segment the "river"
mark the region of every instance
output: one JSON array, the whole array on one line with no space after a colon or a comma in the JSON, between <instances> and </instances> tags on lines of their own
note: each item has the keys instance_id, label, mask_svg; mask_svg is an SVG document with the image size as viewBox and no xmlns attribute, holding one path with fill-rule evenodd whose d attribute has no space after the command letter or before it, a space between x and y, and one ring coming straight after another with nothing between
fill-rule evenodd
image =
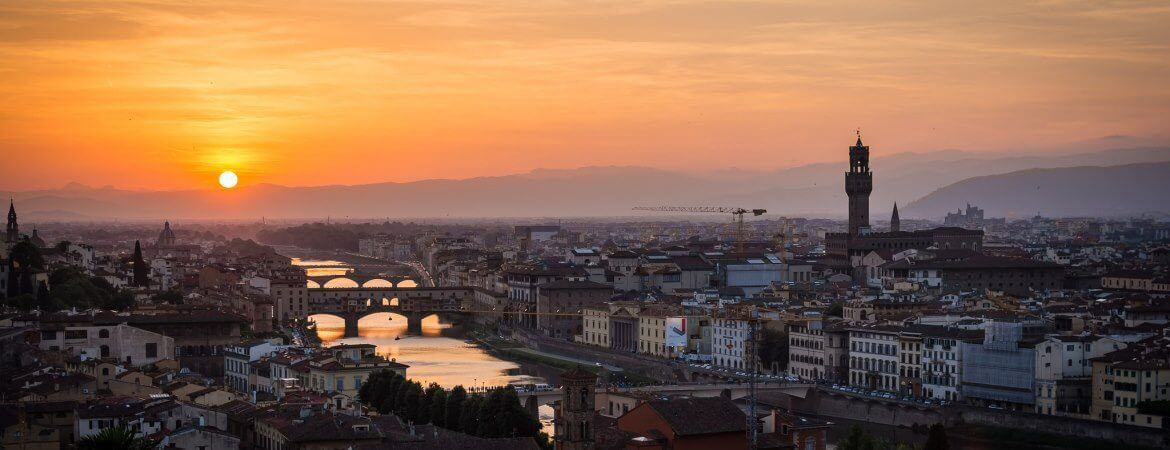
<instances>
[{"instance_id":1,"label":"river","mask_svg":"<svg viewBox=\"0 0 1170 450\"><path fill-rule=\"evenodd\" d=\"M410 366L407 370L407 377L425 385L434 382L448 389L460 384L465 387L481 387L502 386L513 382L557 384L559 370L535 364L513 362L497 358L483 349L465 341L465 329L440 322L436 315L422 319L422 335L406 334L406 317L397 314L376 313L359 320L359 337L343 338L344 326L342 319L328 315L315 315L310 318L317 323L317 334L324 345L351 344L374 344L379 354ZM294 258L294 264L312 266L306 269L309 276L345 275L351 268L343 256L332 259L310 259L314 256L281 252ZM551 433L552 407L541 406L540 417L546 432ZM387 270L393 270L392 265L388 263Z\"/></svg>"}]
</instances>

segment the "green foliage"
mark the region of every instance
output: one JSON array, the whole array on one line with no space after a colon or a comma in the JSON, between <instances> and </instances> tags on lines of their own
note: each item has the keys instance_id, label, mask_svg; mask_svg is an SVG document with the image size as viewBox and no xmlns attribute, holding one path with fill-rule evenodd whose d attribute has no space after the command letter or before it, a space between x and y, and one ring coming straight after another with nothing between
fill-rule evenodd
<instances>
[{"instance_id":1,"label":"green foliage","mask_svg":"<svg viewBox=\"0 0 1170 450\"><path fill-rule=\"evenodd\" d=\"M26 239L19 242L11 248L8 257L9 270L7 283L8 289L8 295L17 296L22 294L37 295L39 287L34 284L34 274L44 269L44 261L39 249Z\"/></svg>"},{"instance_id":2,"label":"green foliage","mask_svg":"<svg viewBox=\"0 0 1170 450\"><path fill-rule=\"evenodd\" d=\"M843 317L843 310L844 302L834 302L826 309L825 314L827 316L839 317Z\"/></svg>"},{"instance_id":3,"label":"green foliage","mask_svg":"<svg viewBox=\"0 0 1170 450\"><path fill-rule=\"evenodd\" d=\"M900 450L907 447L903 444L894 444L884 439L876 438L863 431L859 425L854 425L845 439L836 446L840 450Z\"/></svg>"},{"instance_id":4,"label":"green foliage","mask_svg":"<svg viewBox=\"0 0 1170 450\"><path fill-rule=\"evenodd\" d=\"M45 266L42 254L38 248L26 239L20 241L11 248L8 257L15 267L22 270L27 269L43 270Z\"/></svg>"},{"instance_id":5,"label":"green foliage","mask_svg":"<svg viewBox=\"0 0 1170 450\"><path fill-rule=\"evenodd\" d=\"M121 427L108 428L104 429L99 433L95 435L85 437L78 441L77 448L81 450L146 450L155 448L157 442L150 439L136 437L134 431L126 427L120 426Z\"/></svg>"},{"instance_id":6,"label":"green foliage","mask_svg":"<svg viewBox=\"0 0 1170 450\"><path fill-rule=\"evenodd\" d=\"M166 304L178 305L183 303L183 296L182 292L176 289L172 289L160 292L152 296L151 301L157 304L167 303Z\"/></svg>"},{"instance_id":7,"label":"green foliage","mask_svg":"<svg viewBox=\"0 0 1170 450\"><path fill-rule=\"evenodd\" d=\"M444 427L457 431L461 431L461 416L463 404L467 398L466 390L461 386L457 386L448 393L446 399Z\"/></svg>"},{"instance_id":8,"label":"green foliage","mask_svg":"<svg viewBox=\"0 0 1170 450\"><path fill-rule=\"evenodd\" d=\"M94 307L103 309L124 310L134 305L133 294L128 291L116 289L103 278L99 277L90 277L77 267L66 267L56 270L50 274L49 280L51 288L50 297L57 307L62 308L76 307L81 308L87 308Z\"/></svg>"},{"instance_id":9,"label":"green foliage","mask_svg":"<svg viewBox=\"0 0 1170 450\"><path fill-rule=\"evenodd\" d=\"M430 405L430 414L429 416L433 424L440 427L445 427L447 417L446 413L447 399L448 394L446 390L440 388L429 397L428 402Z\"/></svg>"},{"instance_id":10,"label":"green foliage","mask_svg":"<svg viewBox=\"0 0 1170 450\"><path fill-rule=\"evenodd\" d=\"M37 299L31 294L26 293L6 298L4 303L8 306L10 306L22 311L28 311L37 307Z\"/></svg>"},{"instance_id":11,"label":"green foliage","mask_svg":"<svg viewBox=\"0 0 1170 450\"><path fill-rule=\"evenodd\" d=\"M478 430L483 410L484 397L480 394L474 394L465 401L461 413L459 430L465 433L474 435Z\"/></svg>"},{"instance_id":12,"label":"green foliage","mask_svg":"<svg viewBox=\"0 0 1170 450\"><path fill-rule=\"evenodd\" d=\"M218 250L224 250L241 256L250 257L264 256L276 253L275 249L269 246L262 245L250 239L246 240L238 238L234 238L222 246L215 249Z\"/></svg>"},{"instance_id":13,"label":"green foliage","mask_svg":"<svg viewBox=\"0 0 1170 450\"><path fill-rule=\"evenodd\" d=\"M936 423L929 428L928 437L923 449L924 450L948 450L950 449L945 427L940 423Z\"/></svg>"},{"instance_id":14,"label":"green foliage","mask_svg":"<svg viewBox=\"0 0 1170 450\"><path fill-rule=\"evenodd\" d=\"M458 386L449 391L435 383L431 383L424 389L420 383L411 381L391 371L381 371L371 375L359 390L359 399L383 413L393 412L404 420L416 423L431 423L448 429L482 437L534 437L543 446L547 446L547 436L541 437L539 420L527 411L521 404L515 390L508 388L494 389L485 396L477 394L469 396L463 386Z\"/></svg>"},{"instance_id":15,"label":"green foliage","mask_svg":"<svg viewBox=\"0 0 1170 450\"><path fill-rule=\"evenodd\" d=\"M1170 416L1170 400L1159 400L1155 401L1144 401L1136 404L1139 413L1155 415Z\"/></svg>"},{"instance_id":16,"label":"green foliage","mask_svg":"<svg viewBox=\"0 0 1170 450\"><path fill-rule=\"evenodd\" d=\"M789 337L787 332L780 331L768 328L763 328L760 333L759 348L759 356L761 364L765 368L771 368L775 363L782 371L787 368L789 360Z\"/></svg>"},{"instance_id":17,"label":"green foliage","mask_svg":"<svg viewBox=\"0 0 1170 450\"><path fill-rule=\"evenodd\" d=\"M350 227L342 225L334 225L319 223L313 223L272 230L267 229L257 232L257 238L264 243L279 245L294 245L299 247L323 250L333 250L337 249L357 251L358 240L363 236Z\"/></svg>"}]
</instances>

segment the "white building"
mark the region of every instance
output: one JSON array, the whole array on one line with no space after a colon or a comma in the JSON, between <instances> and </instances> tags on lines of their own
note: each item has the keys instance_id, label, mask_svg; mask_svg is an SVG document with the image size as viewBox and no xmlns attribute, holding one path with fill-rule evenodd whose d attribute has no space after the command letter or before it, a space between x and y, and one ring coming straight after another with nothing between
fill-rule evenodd
<instances>
[{"instance_id":1,"label":"white building","mask_svg":"<svg viewBox=\"0 0 1170 450\"><path fill-rule=\"evenodd\" d=\"M152 364L162 360L175 358L174 352L175 346L173 338L157 333L133 327L125 324L109 325L96 325L90 324L82 326L66 326L62 328L42 327L39 347L45 350L62 351L75 356L83 356L89 358L107 358L136 366Z\"/></svg>"},{"instance_id":2,"label":"white building","mask_svg":"<svg viewBox=\"0 0 1170 450\"><path fill-rule=\"evenodd\" d=\"M968 340L975 342L982 342L982 332L952 328L946 328L941 331L925 332L923 336L921 370L922 396L938 400L953 401L961 400L962 360L962 350L961 341Z\"/></svg>"},{"instance_id":3,"label":"white building","mask_svg":"<svg viewBox=\"0 0 1170 450\"><path fill-rule=\"evenodd\" d=\"M822 328L823 321L817 320L810 320L790 323L788 327L789 333L789 374L808 380L817 380L825 378L825 343Z\"/></svg>"},{"instance_id":4,"label":"white building","mask_svg":"<svg viewBox=\"0 0 1170 450\"><path fill-rule=\"evenodd\" d=\"M901 327L876 325L872 326L849 328L850 351L849 384L860 388L887 391L898 391L900 383L898 373L899 361L898 346Z\"/></svg>"},{"instance_id":5,"label":"white building","mask_svg":"<svg viewBox=\"0 0 1170 450\"><path fill-rule=\"evenodd\" d=\"M254 340L230 346L225 349L224 379L226 385L241 393L250 393L251 387L249 383L250 363L258 360L286 347L262 340Z\"/></svg>"},{"instance_id":6,"label":"white building","mask_svg":"<svg viewBox=\"0 0 1170 450\"><path fill-rule=\"evenodd\" d=\"M1062 336L1053 335L1046 338L1034 346L1035 354L1036 399L1035 412L1039 414L1088 417L1092 398L1092 364L1090 360L1125 347L1125 343L1112 338L1094 335Z\"/></svg>"},{"instance_id":7,"label":"white building","mask_svg":"<svg viewBox=\"0 0 1170 450\"><path fill-rule=\"evenodd\" d=\"M748 320L738 319L717 318L712 320L713 325L712 340L712 365L733 370L743 370L749 368L745 361L745 342L749 336L750 326Z\"/></svg>"}]
</instances>

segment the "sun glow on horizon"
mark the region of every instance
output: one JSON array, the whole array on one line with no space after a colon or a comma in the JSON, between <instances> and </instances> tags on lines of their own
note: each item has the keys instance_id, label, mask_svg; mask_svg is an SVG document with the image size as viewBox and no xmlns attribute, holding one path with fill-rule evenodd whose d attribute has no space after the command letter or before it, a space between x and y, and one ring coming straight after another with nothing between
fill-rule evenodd
<instances>
[{"instance_id":1,"label":"sun glow on horizon","mask_svg":"<svg viewBox=\"0 0 1170 450\"><path fill-rule=\"evenodd\" d=\"M230 189L234 187L238 184L238 176L232 171L228 170L221 173L218 179L219 183L222 187L226 189Z\"/></svg>"}]
</instances>

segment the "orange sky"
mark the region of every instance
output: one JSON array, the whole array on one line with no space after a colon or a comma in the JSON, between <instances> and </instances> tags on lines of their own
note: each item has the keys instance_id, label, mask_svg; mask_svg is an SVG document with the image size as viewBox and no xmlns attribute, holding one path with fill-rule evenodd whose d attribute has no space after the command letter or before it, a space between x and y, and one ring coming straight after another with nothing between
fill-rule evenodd
<instances>
[{"instance_id":1,"label":"orange sky","mask_svg":"<svg viewBox=\"0 0 1170 450\"><path fill-rule=\"evenodd\" d=\"M1170 6L1163 2L986 1L976 2L766 2L626 0L198 1L4 0L0 12L0 189L52 188L70 182L147 189L209 188L220 170L234 169L243 184L323 185L479 176L592 165L640 165L689 170L730 167L771 168L843 158L854 127L861 126L876 154L951 149L981 151L1052 147L1115 135L1164 140L1170 115Z\"/></svg>"}]
</instances>

